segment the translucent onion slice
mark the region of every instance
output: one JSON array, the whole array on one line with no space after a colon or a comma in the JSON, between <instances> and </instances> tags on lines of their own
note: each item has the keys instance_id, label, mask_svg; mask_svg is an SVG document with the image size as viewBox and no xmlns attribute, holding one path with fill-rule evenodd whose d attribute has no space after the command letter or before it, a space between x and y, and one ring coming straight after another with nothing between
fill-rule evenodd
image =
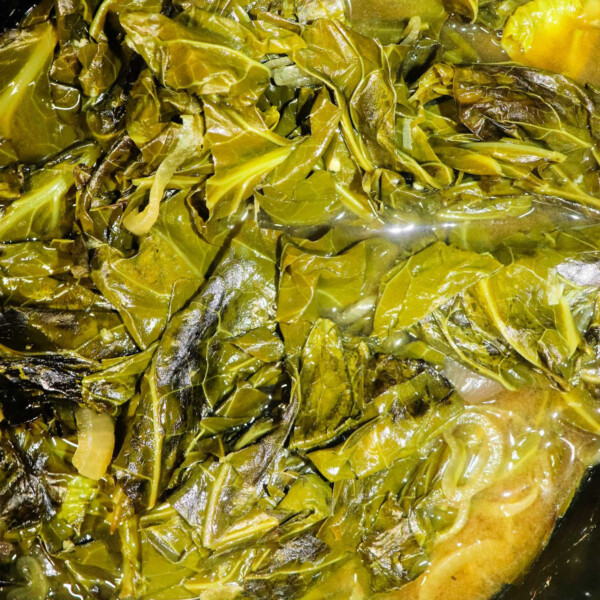
<instances>
[{"instance_id":1,"label":"translucent onion slice","mask_svg":"<svg viewBox=\"0 0 600 600\"><path fill-rule=\"evenodd\" d=\"M508 501L499 504L498 509L503 516L508 517L512 517L521 513L531 506L537 500L540 493L540 488L537 484L532 486L527 494L519 500Z\"/></svg>"},{"instance_id":2,"label":"translucent onion slice","mask_svg":"<svg viewBox=\"0 0 600 600\"><path fill-rule=\"evenodd\" d=\"M114 434L114 422L110 415L103 413L98 413L88 408L79 408L76 412L76 417L78 429L78 446L73 457L72 463L80 474L91 479L97 480L103 477L112 459L115 441Z\"/></svg>"},{"instance_id":3,"label":"translucent onion slice","mask_svg":"<svg viewBox=\"0 0 600 600\"><path fill-rule=\"evenodd\" d=\"M479 404L496 396L504 390L504 387L499 383L491 379L472 371L456 361L446 357L443 371L444 375L454 387L466 404Z\"/></svg>"},{"instance_id":4,"label":"translucent onion slice","mask_svg":"<svg viewBox=\"0 0 600 600\"><path fill-rule=\"evenodd\" d=\"M457 510L456 517L453 524L449 528L438 535L434 541L439 544L453 537L457 534L464 528L468 521L470 513L471 499L461 500L457 505Z\"/></svg>"},{"instance_id":5,"label":"translucent onion slice","mask_svg":"<svg viewBox=\"0 0 600 600\"><path fill-rule=\"evenodd\" d=\"M168 153L156 171L151 189L147 206L140 212L128 212L123 219L124 226L132 233L139 236L147 234L158 218L161 203L164 193L175 174L184 162L200 151L203 141L202 125L200 119L189 116L183 116L181 129L174 149Z\"/></svg>"},{"instance_id":6,"label":"translucent onion slice","mask_svg":"<svg viewBox=\"0 0 600 600\"><path fill-rule=\"evenodd\" d=\"M495 480L503 461L504 449L503 437L501 432L487 416L481 414L465 412L455 420L453 428L443 435L450 450L450 459L442 475L441 486L445 497L452 502L460 503L471 498L491 485ZM459 426L472 428L475 432L478 428L483 436L481 447L476 455L470 454L465 444L455 437L453 433ZM463 484L459 485L460 480L466 480Z\"/></svg>"},{"instance_id":7,"label":"translucent onion slice","mask_svg":"<svg viewBox=\"0 0 600 600\"><path fill-rule=\"evenodd\" d=\"M440 560L436 561L425 574L418 589L418 600L437 600L447 597L448 580L455 580L455 575L466 568L481 564L482 558L487 557L492 558L503 551L503 543L499 540L481 539L468 546L459 546L457 550L445 556Z\"/></svg>"}]
</instances>

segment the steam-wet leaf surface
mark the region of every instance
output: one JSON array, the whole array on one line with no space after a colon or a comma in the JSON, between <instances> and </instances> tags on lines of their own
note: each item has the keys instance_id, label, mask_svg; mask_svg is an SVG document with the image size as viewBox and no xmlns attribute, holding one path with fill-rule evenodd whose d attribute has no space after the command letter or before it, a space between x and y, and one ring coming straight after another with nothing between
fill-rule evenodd
<instances>
[{"instance_id":1,"label":"steam-wet leaf surface","mask_svg":"<svg viewBox=\"0 0 600 600\"><path fill-rule=\"evenodd\" d=\"M586 467L597 459L600 433L600 235L600 97L590 69L549 59L535 47L545 30L537 21L542 2L361 2L288 1L202 0L44 0L0 40L0 594L11 600L82 600L386 599L435 598L485 598L526 570L566 508ZM463 557L452 544L468 545L475 527L483 549L522 535L517 558L508 545L465 579ZM551 7L593 23L593 2ZM587 51L595 33L586 30L579 48Z\"/></svg>"}]
</instances>

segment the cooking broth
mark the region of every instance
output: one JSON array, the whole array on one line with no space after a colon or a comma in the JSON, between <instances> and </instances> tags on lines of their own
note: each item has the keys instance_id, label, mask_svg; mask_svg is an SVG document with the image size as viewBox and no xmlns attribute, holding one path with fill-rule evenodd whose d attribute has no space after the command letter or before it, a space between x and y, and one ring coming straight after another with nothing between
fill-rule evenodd
<instances>
[{"instance_id":1,"label":"cooking broth","mask_svg":"<svg viewBox=\"0 0 600 600\"><path fill-rule=\"evenodd\" d=\"M509 461L497 480L473 499L469 516L464 526L437 546L428 570L400 591L380 597L403 599L437 599L490 598L507 582L518 580L545 546L557 520L563 515L571 500L587 467L597 461L598 446L581 434L562 423L561 402L556 393L546 390L531 390L523 393L506 394L469 408L479 415L484 415L501 428L505 439L504 452L519 458ZM532 436L537 440L522 455L518 456Z\"/></svg>"}]
</instances>

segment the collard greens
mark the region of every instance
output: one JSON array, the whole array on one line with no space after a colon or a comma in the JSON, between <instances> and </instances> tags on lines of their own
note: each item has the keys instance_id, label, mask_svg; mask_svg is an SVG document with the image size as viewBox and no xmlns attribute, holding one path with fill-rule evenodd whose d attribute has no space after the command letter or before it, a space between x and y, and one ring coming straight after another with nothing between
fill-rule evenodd
<instances>
[{"instance_id":1,"label":"collard greens","mask_svg":"<svg viewBox=\"0 0 600 600\"><path fill-rule=\"evenodd\" d=\"M188 600L368 598L401 588L427 569L438 542L459 528L471 497L448 491L457 445L453 427L478 428L452 367L497 391L547 386L564 400L556 409L581 436L600 435L600 311L600 93L561 74L512 63L498 43L501 27L520 2L423 2L419 14L408 14L400 1L367 20L368 2L346 15L343 2L304 0L45 0L0 41L0 595L9 599ZM464 465L474 447L464 443Z\"/></svg>"}]
</instances>

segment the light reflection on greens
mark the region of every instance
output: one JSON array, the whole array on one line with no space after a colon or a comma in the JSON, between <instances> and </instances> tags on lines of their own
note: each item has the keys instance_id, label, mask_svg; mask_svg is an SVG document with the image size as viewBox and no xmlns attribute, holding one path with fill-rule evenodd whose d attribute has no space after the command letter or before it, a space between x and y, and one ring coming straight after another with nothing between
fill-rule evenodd
<instances>
[{"instance_id":1,"label":"light reflection on greens","mask_svg":"<svg viewBox=\"0 0 600 600\"><path fill-rule=\"evenodd\" d=\"M427 570L441 544L464 528L474 499L509 472L531 469L544 438L550 462L558 464L570 435L589 450L600 436L600 151L600 94L562 75L510 63L500 48L498 31L520 2L427 1L417 8L377 9L356 1L350 18L342 3L313 0L58 0L43 2L21 25L0 37L0 593L9 599L188 600L368 598L398 590ZM538 425L508 438L491 415L473 406L467 389L474 384L493 391L545 390ZM82 476L72 464L86 411L99 413L115 448L112 463L98 481ZM74 461L98 467L93 449Z\"/></svg>"}]
</instances>

